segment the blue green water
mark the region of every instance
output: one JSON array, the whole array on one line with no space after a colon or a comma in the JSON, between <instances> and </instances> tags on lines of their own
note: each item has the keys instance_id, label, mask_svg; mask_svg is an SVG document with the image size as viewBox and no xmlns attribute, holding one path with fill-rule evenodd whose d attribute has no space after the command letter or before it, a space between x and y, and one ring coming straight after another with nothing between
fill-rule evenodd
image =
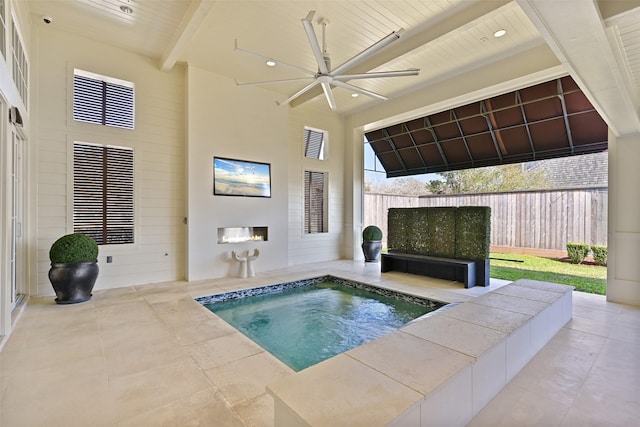
<instances>
[{"instance_id":1,"label":"blue green water","mask_svg":"<svg viewBox=\"0 0 640 427\"><path fill-rule=\"evenodd\" d=\"M428 307L329 282L282 291L278 293L248 297L210 304L205 306L293 369L298 371L382 336L399 328L414 319L432 310Z\"/></svg>"}]
</instances>

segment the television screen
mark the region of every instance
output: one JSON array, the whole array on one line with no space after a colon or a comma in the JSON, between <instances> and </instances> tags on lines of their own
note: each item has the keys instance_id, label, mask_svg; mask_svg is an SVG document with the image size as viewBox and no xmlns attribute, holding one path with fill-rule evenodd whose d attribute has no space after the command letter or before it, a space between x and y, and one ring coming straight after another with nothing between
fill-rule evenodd
<instances>
[{"instance_id":1,"label":"television screen","mask_svg":"<svg viewBox=\"0 0 640 427\"><path fill-rule=\"evenodd\" d=\"M270 164L266 163L246 161L219 157L214 157L214 195L238 196L253 197L271 197L271 191Z\"/></svg>"}]
</instances>

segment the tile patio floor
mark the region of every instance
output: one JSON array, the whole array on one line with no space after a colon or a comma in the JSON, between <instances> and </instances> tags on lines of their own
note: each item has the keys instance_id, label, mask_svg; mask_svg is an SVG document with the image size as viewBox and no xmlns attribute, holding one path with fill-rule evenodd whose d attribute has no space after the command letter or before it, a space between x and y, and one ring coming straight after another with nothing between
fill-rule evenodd
<instances>
[{"instance_id":1,"label":"tile patio floor","mask_svg":"<svg viewBox=\"0 0 640 427\"><path fill-rule=\"evenodd\" d=\"M194 301L193 297L329 274L409 292L448 302L464 302L508 282L492 280L491 287L465 289L458 283L399 273L380 274L378 265L347 261L335 261L259 273L252 279L225 278L196 282L174 282L96 291L91 301L71 306L57 306L51 297L34 298L29 302L14 332L0 353L0 427L65 426L273 426L273 400L265 391L265 384L291 374L292 370ZM470 426L640 426L640 308L607 302L602 296L573 292L573 318L473 420Z\"/></svg>"}]
</instances>

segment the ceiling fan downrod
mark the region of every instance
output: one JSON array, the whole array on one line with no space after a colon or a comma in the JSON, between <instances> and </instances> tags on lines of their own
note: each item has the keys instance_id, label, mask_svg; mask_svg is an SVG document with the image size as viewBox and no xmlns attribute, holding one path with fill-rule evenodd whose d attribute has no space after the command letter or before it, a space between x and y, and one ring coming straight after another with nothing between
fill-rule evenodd
<instances>
[{"instance_id":1,"label":"ceiling fan downrod","mask_svg":"<svg viewBox=\"0 0 640 427\"><path fill-rule=\"evenodd\" d=\"M327 49L326 28L329 23L328 19L323 18L319 18L318 22L322 27L322 49L323 59L326 67L329 72L331 72L331 60Z\"/></svg>"}]
</instances>

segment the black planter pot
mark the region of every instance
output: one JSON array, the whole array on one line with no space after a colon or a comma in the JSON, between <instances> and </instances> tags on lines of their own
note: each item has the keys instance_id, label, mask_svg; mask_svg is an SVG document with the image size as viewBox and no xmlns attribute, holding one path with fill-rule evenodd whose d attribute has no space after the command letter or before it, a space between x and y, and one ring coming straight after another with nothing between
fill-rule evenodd
<instances>
[{"instance_id":1,"label":"black planter pot","mask_svg":"<svg viewBox=\"0 0 640 427\"><path fill-rule=\"evenodd\" d=\"M365 262L378 262L380 254L382 247L382 242L378 240L379 241L363 241L362 246L363 254L364 252Z\"/></svg>"},{"instance_id":2,"label":"black planter pot","mask_svg":"<svg viewBox=\"0 0 640 427\"><path fill-rule=\"evenodd\" d=\"M92 296L92 291L99 273L99 268L96 260L92 262L66 263L52 263L49 272L49 279L56 293L57 298L55 300L57 304L73 304L88 301Z\"/></svg>"}]
</instances>

